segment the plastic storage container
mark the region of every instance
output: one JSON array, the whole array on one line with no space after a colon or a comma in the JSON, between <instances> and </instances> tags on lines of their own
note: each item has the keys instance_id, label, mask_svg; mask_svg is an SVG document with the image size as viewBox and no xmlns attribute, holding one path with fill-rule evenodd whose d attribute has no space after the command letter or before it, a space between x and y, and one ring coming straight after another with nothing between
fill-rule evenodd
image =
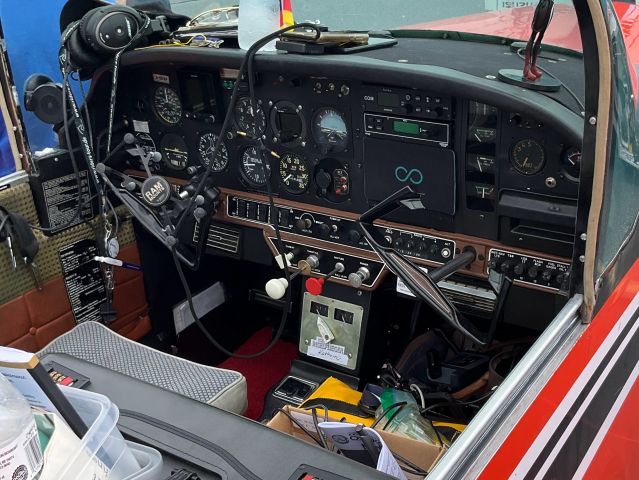
<instances>
[{"instance_id":1,"label":"plastic storage container","mask_svg":"<svg viewBox=\"0 0 639 480\"><path fill-rule=\"evenodd\" d=\"M241 0L240 5L238 25L238 40L240 48L247 51L256 41L271 33L277 31L280 27L280 0ZM259 50L261 51L275 51L275 39Z\"/></svg>"},{"instance_id":2,"label":"plastic storage container","mask_svg":"<svg viewBox=\"0 0 639 480\"><path fill-rule=\"evenodd\" d=\"M155 449L142 445L126 441L127 444L131 450L134 456L140 465L140 470L136 473L125 478L124 480L160 480L162 475L163 460L161 454Z\"/></svg>"},{"instance_id":3,"label":"plastic storage container","mask_svg":"<svg viewBox=\"0 0 639 480\"><path fill-rule=\"evenodd\" d=\"M29 404L18 390L0 372L0 459L0 478L35 478L42 464L40 448L35 421Z\"/></svg>"},{"instance_id":4,"label":"plastic storage container","mask_svg":"<svg viewBox=\"0 0 639 480\"><path fill-rule=\"evenodd\" d=\"M109 470L108 480L122 480L135 474L140 473L141 465L117 428L117 423L119 416L119 410L108 398L102 395L69 387L60 387L62 391L89 429L81 441L81 449L69 460L64 469L58 473L58 478L66 480L86 480L89 467L95 459L103 463Z\"/></svg>"}]
</instances>

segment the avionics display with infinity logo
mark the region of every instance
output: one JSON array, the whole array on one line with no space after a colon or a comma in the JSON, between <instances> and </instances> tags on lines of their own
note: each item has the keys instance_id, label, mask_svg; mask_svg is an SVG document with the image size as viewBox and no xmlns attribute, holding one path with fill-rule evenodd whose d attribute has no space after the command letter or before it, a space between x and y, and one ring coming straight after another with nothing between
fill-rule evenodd
<instances>
[{"instance_id":1,"label":"avionics display with infinity logo","mask_svg":"<svg viewBox=\"0 0 639 480\"><path fill-rule=\"evenodd\" d=\"M453 150L424 144L400 143L396 141L376 138L365 138L364 145L364 157L366 194L368 201L380 201L405 186L410 186L416 191L424 195L427 211L443 213L451 216L455 214L456 182L455 154Z\"/></svg>"}]
</instances>

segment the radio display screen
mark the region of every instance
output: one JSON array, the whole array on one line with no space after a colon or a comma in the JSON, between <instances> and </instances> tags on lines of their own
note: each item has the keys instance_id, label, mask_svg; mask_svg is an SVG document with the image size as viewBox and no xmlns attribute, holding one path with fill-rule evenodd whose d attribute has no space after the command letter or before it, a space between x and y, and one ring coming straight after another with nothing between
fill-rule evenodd
<instances>
[{"instance_id":1,"label":"radio display screen","mask_svg":"<svg viewBox=\"0 0 639 480\"><path fill-rule=\"evenodd\" d=\"M417 135L420 133L420 129L419 124L410 122L395 120L393 123L393 131L396 133L415 135Z\"/></svg>"},{"instance_id":2,"label":"radio display screen","mask_svg":"<svg viewBox=\"0 0 639 480\"><path fill-rule=\"evenodd\" d=\"M377 102L379 106L386 107L396 107L400 106L399 96L398 94L383 92L379 92L377 96Z\"/></svg>"}]
</instances>

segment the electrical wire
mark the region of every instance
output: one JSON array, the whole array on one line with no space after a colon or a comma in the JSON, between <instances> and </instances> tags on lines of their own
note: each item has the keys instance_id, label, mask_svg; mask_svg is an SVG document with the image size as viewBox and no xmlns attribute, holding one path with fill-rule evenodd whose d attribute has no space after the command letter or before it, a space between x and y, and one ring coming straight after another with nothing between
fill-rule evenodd
<instances>
[{"instance_id":1,"label":"electrical wire","mask_svg":"<svg viewBox=\"0 0 639 480\"><path fill-rule=\"evenodd\" d=\"M289 286L286 291L282 315L278 328L270 343L263 350L250 354L238 354L227 349L220 344L205 327L196 313L193 303L192 295L176 250L175 245L171 250L176 268L185 293L190 312L196 324L203 334L216 348L229 357L244 359L251 359L261 356L275 346L283 334L292 300L292 291L289 271L286 264L284 270L285 277ZM315 29L319 38L320 30L316 25L308 23L302 23L283 28L256 41L248 50L241 64L221 130L212 152L212 159L216 156L224 137L229 129L230 121L239 93L239 87L243 73L248 72L249 91L251 98L251 106L255 105L255 98L253 70L253 63L254 57L261 47L282 34L293 29L305 27ZM271 222L274 228L276 236L276 248L283 259L284 248L279 227L279 210L274 203L274 198L270 182L270 175L267 175L264 158L265 147L260 137L261 165L267 181L267 190L271 215ZM175 236L177 236L184 222L192 208L196 197L201 194L212 171L213 162L209 162L205 172L175 228ZM201 237L207 237L208 230L201 232Z\"/></svg>"},{"instance_id":2,"label":"electrical wire","mask_svg":"<svg viewBox=\"0 0 639 480\"><path fill-rule=\"evenodd\" d=\"M297 426L306 434L316 442L320 447L327 448L322 443L322 442L313 436L309 430L305 428L302 424L285 410L281 408L277 410L288 418L292 422Z\"/></svg>"},{"instance_id":3,"label":"electrical wire","mask_svg":"<svg viewBox=\"0 0 639 480\"><path fill-rule=\"evenodd\" d=\"M461 406L475 406L479 403L487 399L494 393L494 389L476 399L468 401L443 402L437 403L430 406L422 410L423 417L426 413L432 412L436 408L447 406L452 405L450 404Z\"/></svg>"},{"instance_id":4,"label":"electrical wire","mask_svg":"<svg viewBox=\"0 0 639 480\"><path fill-rule=\"evenodd\" d=\"M537 64L537 68L552 78L558 81L561 85L566 91L575 101L581 109L580 111L583 112L585 111L585 106L577 95L560 79L554 75L546 69ZM517 54L521 59L525 61L525 58L522 53L523 49L517 50Z\"/></svg>"},{"instance_id":5,"label":"electrical wire","mask_svg":"<svg viewBox=\"0 0 639 480\"><path fill-rule=\"evenodd\" d=\"M400 407L398 411L402 409L407 403L406 401L401 401L393 404L388 407L382 411L381 415L376 419L370 427L370 428L374 429L385 417L388 412L396 408Z\"/></svg>"}]
</instances>

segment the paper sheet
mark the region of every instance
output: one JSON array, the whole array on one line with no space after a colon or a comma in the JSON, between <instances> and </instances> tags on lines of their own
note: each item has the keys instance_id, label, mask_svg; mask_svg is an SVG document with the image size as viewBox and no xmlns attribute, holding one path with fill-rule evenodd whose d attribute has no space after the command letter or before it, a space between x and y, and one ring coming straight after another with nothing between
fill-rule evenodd
<instances>
[{"instance_id":1,"label":"paper sheet","mask_svg":"<svg viewBox=\"0 0 639 480\"><path fill-rule=\"evenodd\" d=\"M318 426L334 444L339 449L343 451L355 451L359 450L364 451L364 446L359 438L361 434L356 431L357 426L351 423L335 422L322 422ZM379 434L374 430L367 427L363 427L360 433L375 437L379 442L381 449L377 464L377 470L381 472L386 473L400 480L407 480L395 458L390 450Z\"/></svg>"}]
</instances>

